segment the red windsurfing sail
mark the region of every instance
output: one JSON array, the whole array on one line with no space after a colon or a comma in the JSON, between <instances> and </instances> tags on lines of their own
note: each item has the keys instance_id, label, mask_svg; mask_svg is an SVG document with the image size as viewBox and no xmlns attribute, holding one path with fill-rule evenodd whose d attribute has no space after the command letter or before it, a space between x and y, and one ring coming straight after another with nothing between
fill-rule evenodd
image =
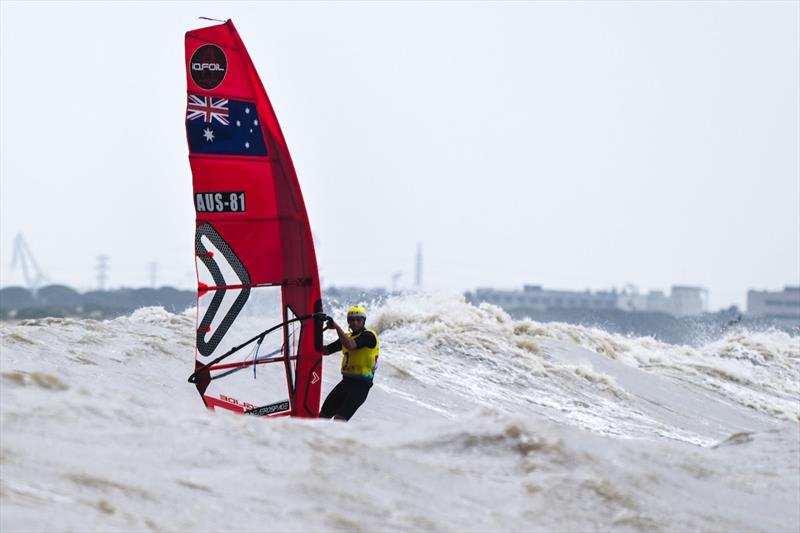
<instances>
[{"instance_id":1,"label":"red windsurfing sail","mask_svg":"<svg viewBox=\"0 0 800 533\"><path fill-rule=\"evenodd\" d=\"M196 214L195 248L198 284L198 310L195 371L191 377L208 409L220 407L242 413L263 416L318 417L322 372L322 340L320 287L313 240L302 195L289 151L269 99L249 55L231 20L221 24L187 32L185 39L187 86L186 126Z\"/></svg>"}]
</instances>

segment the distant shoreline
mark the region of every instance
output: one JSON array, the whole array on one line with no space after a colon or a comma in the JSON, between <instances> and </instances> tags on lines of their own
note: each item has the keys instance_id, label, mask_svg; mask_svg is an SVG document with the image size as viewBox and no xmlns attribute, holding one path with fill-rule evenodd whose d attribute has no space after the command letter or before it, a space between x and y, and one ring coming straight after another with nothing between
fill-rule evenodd
<instances>
[{"instance_id":1,"label":"distant shoreline","mask_svg":"<svg viewBox=\"0 0 800 533\"><path fill-rule=\"evenodd\" d=\"M665 313L611 309L549 308L545 310L521 307L505 308L499 304L514 320L528 319L543 323L560 322L602 329L611 333L641 337L650 337L672 344L698 345L740 328L751 330L778 329L794 335L800 334L798 327L791 327L762 318L748 317L735 307L713 313L709 312L694 316L676 317ZM161 307L172 313L181 313L197 304L197 292L192 290L181 290L171 287L149 288L123 288L105 291L98 290L81 293L66 285L48 285L34 292L22 287L7 287L0 289L0 321L9 321L46 318L82 318L105 320L127 315L143 307ZM391 294L382 289L341 288L331 287L322 293L327 306L347 303L351 301L367 302L379 306ZM471 300L472 305L481 305L480 301Z\"/></svg>"}]
</instances>

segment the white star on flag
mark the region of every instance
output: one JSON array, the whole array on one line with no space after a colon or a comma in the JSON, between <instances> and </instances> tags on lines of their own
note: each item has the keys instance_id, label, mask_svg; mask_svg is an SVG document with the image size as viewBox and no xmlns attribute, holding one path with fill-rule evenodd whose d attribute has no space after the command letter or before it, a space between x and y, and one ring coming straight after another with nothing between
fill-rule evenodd
<instances>
[{"instance_id":1,"label":"white star on flag","mask_svg":"<svg viewBox=\"0 0 800 533\"><path fill-rule=\"evenodd\" d=\"M214 139L214 135L213 131L208 128L207 128L205 129L204 130L204 136L207 141L213 141Z\"/></svg>"}]
</instances>

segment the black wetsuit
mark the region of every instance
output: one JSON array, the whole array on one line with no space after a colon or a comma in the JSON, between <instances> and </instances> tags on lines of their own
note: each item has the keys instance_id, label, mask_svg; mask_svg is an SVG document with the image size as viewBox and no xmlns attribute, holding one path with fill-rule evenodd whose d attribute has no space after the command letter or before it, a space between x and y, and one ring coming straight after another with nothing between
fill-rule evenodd
<instances>
[{"instance_id":1,"label":"black wetsuit","mask_svg":"<svg viewBox=\"0 0 800 533\"><path fill-rule=\"evenodd\" d=\"M349 420L366 399L373 382L373 378L361 377L355 377L343 375L341 380L327 396L320 411L320 418L332 418L336 416ZM365 331L353 340L355 340L357 348L374 348L377 344L377 339L371 331ZM341 341L337 340L326 346L328 353L334 353L342 349Z\"/></svg>"}]
</instances>

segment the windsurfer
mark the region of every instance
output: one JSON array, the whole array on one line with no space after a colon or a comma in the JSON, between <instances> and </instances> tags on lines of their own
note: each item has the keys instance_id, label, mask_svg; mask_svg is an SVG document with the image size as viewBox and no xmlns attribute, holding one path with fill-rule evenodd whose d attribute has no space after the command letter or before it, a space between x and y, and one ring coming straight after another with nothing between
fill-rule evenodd
<instances>
[{"instance_id":1,"label":"windsurfer","mask_svg":"<svg viewBox=\"0 0 800 533\"><path fill-rule=\"evenodd\" d=\"M327 396L320 412L320 418L331 418L339 420L349 420L366 399L373 382L379 354L379 344L376 332L365 327L366 313L364 307L354 306L347 310L347 320L350 331L346 333L332 318L328 317L325 329L335 329L339 339L323 348L323 356L342 350L343 354L341 367L342 379Z\"/></svg>"}]
</instances>

